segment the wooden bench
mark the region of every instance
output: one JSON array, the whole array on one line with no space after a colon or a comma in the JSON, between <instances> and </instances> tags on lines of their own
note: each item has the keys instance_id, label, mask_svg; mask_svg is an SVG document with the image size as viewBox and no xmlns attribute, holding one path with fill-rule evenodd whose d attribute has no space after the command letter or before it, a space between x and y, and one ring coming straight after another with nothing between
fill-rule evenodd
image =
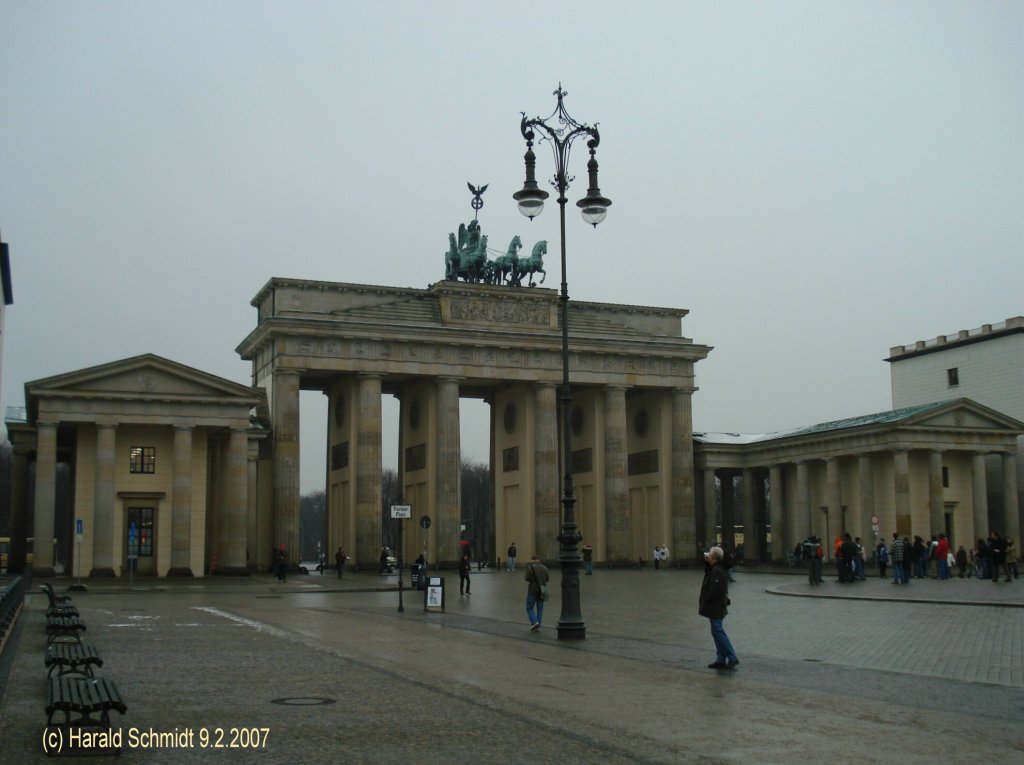
<instances>
[{"instance_id":1,"label":"wooden bench","mask_svg":"<svg viewBox=\"0 0 1024 765\"><path fill-rule=\"evenodd\" d=\"M69 738L59 750L48 754L60 755L64 754L75 755L120 754L121 749L117 742L106 738L112 727L110 723L110 711L114 710L123 715L127 708L113 682L109 680L62 676L48 679L46 710L48 717L47 727L55 726L65 729L95 728L96 740L90 740L87 746L77 748Z\"/></svg>"},{"instance_id":2,"label":"wooden bench","mask_svg":"<svg viewBox=\"0 0 1024 765\"><path fill-rule=\"evenodd\" d=\"M66 595L57 595L49 583L44 583L39 586L47 594L51 604L58 603L68 603L71 601L71 597Z\"/></svg>"},{"instance_id":3,"label":"wooden bench","mask_svg":"<svg viewBox=\"0 0 1024 765\"><path fill-rule=\"evenodd\" d=\"M47 645L55 643L74 643L81 644L81 638L80 633L86 631L86 625L76 616L48 616L47 621Z\"/></svg>"},{"instance_id":4,"label":"wooden bench","mask_svg":"<svg viewBox=\"0 0 1024 765\"><path fill-rule=\"evenodd\" d=\"M90 678L94 678L93 666L102 667L103 662L94 646L77 643L53 643L48 646L44 665L49 668L48 678L52 678L56 669L56 677L74 674Z\"/></svg>"},{"instance_id":5,"label":"wooden bench","mask_svg":"<svg viewBox=\"0 0 1024 765\"><path fill-rule=\"evenodd\" d=\"M40 588L47 596L50 604L47 609L47 616L55 616L72 617L79 616L77 609L71 604L69 596L59 596L55 594L52 588L48 583L44 583Z\"/></svg>"}]
</instances>

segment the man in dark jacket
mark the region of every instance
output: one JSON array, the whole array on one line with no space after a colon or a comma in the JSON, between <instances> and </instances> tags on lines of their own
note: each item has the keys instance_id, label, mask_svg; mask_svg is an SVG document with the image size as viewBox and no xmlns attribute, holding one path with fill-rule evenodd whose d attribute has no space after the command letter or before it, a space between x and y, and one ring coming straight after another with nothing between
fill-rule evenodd
<instances>
[{"instance_id":1,"label":"man in dark jacket","mask_svg":"<svg viewBox=\"0 0 1024 765\"><path fill-rule=\"evenodd\" d=\"M712 548L704 555L707 568L701 588L699 599L699 614L709 619L711 632L716 648L716 661L707 666L716 669L733 669L739 662L731 643L723 628L723 620L727 613L728 597L728 577L723 565L724 555L722 548L717 546Z\"/></svg>"},{"instance_id":2,"label":"man in dark jacket","mask_svg":"<svg viewBox=\"0 0 1024 765\"><path fill-rule=\"evenodd\" d=\"M538 631L541 627L547 587L549 580L549 572L537 555L533 555L526 569L525 579L528 583L528 589L526 603L526 610L531 624L530 631Z\"/></svg>"}]
</instances>

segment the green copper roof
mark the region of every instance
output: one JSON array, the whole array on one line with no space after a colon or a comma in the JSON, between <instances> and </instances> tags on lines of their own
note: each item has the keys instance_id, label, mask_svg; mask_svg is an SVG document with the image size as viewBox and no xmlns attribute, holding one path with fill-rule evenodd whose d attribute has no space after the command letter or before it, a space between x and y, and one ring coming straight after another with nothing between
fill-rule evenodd
<instances>
[{"instance_id":1,"label":"green copper roof","mask_svg":"<svg viewBox=\"0 0 1024 765\"><path fill-rule=\"evenodd\" d=\"M894 423L910 419L921 414L940 409L950 405L954 401L941 401L818 424L788 430L756 435L750 434L708 433L694 433L694 439L702 443L733 444L744 444L764 442L773 440L818 434L867 426Z\"/></svg>"}]
</instances>

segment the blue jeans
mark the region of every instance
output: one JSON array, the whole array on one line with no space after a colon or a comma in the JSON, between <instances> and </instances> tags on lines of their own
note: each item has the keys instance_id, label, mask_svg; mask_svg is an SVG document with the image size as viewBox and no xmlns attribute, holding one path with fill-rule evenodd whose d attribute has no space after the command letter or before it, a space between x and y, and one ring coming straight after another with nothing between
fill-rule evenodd
<instances>
[{"instance_id":1,"label":"blue jeans","mask_svg":"<svg viewBox=\"0 0 1024 765\"><path fill-rule=\"evenodd\" d=\"M531 625L536 624L541 625L544 608L544 601L532 593L528 593L526 601L526 609Z\"/></svg>"},{"instance_id":2,"label":"blue jeans","mask_svg":"<svg viewBox=\"0 0 1024 765\"><path fill-rule=\"evenodd\" d=\"M893 582L896 584L906 583L906 574L902 561L896 561L893 566Z\"/></svg>"},{"instance_id":3,"label":"blue jeans","mask_svg":"<svg viewBox=\"0 0 1024 765\"><path fill-rule=\"evenodd\" d=\"M716 648L716 661L722 663L734 663L738 661L732 645L727 635L724 630L723 619L709 619L711 632Z\"/></svg>"},{"instance_id":4,"label":"blue jeans","mask_svg":"<svg viewBox=\"0 0 1024 765\"><path fill-rule=\"evenodd\" d=\"M943 580L950 579L949 575L948 560L938 560L939 579Z\"/></svg>"}]
</instances>

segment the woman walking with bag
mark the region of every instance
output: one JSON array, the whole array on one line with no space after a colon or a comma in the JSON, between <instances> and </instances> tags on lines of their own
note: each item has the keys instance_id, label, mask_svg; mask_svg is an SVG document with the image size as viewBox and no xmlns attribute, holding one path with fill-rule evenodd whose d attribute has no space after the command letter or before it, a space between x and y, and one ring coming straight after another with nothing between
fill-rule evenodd
<instances>
[{"instance_id":1,"label":"woman walking with bag","mask_svg":"<svg viewBox=\"0 0 1024 765\"><path fill-rule=\"evenodd\" d=\"M526 569L525 579L528 583L528 589L526 603L526 610L531 624L530 631L538 631L541 626L544 607L544 603L548 598L547 586L550 578L548 570L537 555L533 555Z\"/></svg>"}]
</instances>

